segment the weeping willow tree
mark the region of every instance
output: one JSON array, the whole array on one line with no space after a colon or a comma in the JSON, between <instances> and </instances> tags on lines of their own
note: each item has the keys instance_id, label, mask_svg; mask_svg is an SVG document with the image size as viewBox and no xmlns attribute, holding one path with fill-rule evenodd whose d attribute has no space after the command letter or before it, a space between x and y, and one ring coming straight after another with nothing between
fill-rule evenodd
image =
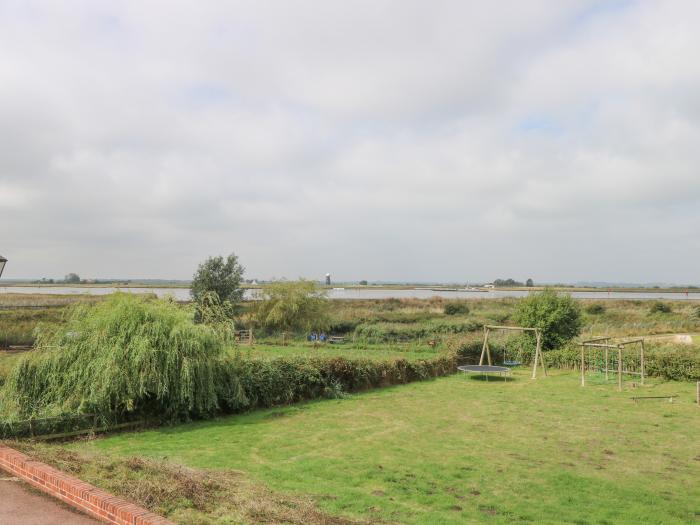
<instances>
[{"instance_id":1,"label":"weeping willow tree","mask_svg":"<svg viewBox=\"0 0 700 525\"><path fill-rule=\"evenodd\" d=\"M10 373L0 395L4 410L16 418L43 417L48 415L89 413L96 414L106 420L115 419L130 413L172 419L202 416L213 412L218 408L220 399L229 405L244 402L242 389L229 377L225 394L217 390L217 378L222 374L219 365L223 356L224 342L215 327L194 323L192 310L180 307L172 301L142 298L127 294L116 294L96 306L78 305L72 309L65 324L59 328L40 328L37 340L37 349L19 361Z\"/></svg>"},{"instance_id":2,"label":"weeping willow tree","mask_svg":"<svg viewBox=\"0 0 700 525\"><path fill-rule=\"evenodd\" d=\"M329 323L328 314L328 301L323 293L313 281L301 279L297 281L280 281L272 283L264 287L262 293L262 300L254 304L252 314L257 324L270 330L294 331L299 330L319 330L326 329Z\"/></svg>"}]
</instances>

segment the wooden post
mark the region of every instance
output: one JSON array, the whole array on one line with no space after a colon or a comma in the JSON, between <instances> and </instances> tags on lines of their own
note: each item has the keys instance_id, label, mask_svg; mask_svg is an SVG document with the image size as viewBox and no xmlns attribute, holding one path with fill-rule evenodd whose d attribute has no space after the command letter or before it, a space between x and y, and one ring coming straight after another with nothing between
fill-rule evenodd
<instances>
[{"instance_id":1,"label":"wooden post","mask_svg":"<svg viewBox=\"0 0 700 525\"><path fill-rule=\"evenodd\" d=\"M622 348L620 345L618 348L618 390L622 392Z\"/></svg>"},{"instance_id":2,"label":"wooden post","mask_svg":"<svg viewBox=\"0 0 700 525\"><path fill-rule=\"evenodd\" d=\"M644 385L645 381L645 367L644 346L644 341L642 338L641 345L640 357L641 365L641 384Z\"/></svg>"},{"instance_id":3,"label":"wooden post","mask_svg":"<svg viewBox=\"0 0 700 525\"><path fill-rule=\"evenodd\" d=\"M697 400L696 398L698 406L700 407L700 381L698 381L697 384L697 394L696 392Z\"/></svg>"},{"instance_id":4,"label":"wooden post","mask_svg":"<svg viewBox=\"0 0 700 525\"><path fill-rule=\"evenodd\" d=\"M535 330L536 338L536 352L534 357L533 370L531 379L536 379L537 374L538 358L542 364L544 369L541 353L541 338L539 330Z\"/></svg>"},{"instance_id":5,"label":"wooden post","mask_svg":"<svg viewBox=\"0 0 700 525\"><path fill-rule=\"evenodd\" d=\"M490 330L486 327L484 327L484 342L482 348L482 352L480 357L479 366L483 365L484 357L487 352L488 346L488 339ZM489 354L489 364L491 364L490 361L490 351Z\"/></svg>"},{"instance_id":6,"label":"wooden post","mask_svg":"<svg viewBox=\"0 0 700 525\"><path fill-rule=\"evenodd\" d=\"M581 366L580 364L581 370L581 386L584 387L585 385L585 377L584 360L585 346L581 344Z\"/></svg>"}]
</instances>

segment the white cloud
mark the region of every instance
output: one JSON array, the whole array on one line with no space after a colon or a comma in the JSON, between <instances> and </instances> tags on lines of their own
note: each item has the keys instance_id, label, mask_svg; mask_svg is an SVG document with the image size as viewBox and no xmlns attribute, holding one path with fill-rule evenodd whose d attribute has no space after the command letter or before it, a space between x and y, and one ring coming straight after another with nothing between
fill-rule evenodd
<instances>
[{"instance_id":1,"label":"white cloud","mask_svg":"<svg viewBox=\"0 0 700 525\"><path fill-rule=\"evenodd\" d=\"M252 276L319 276L330 270L340 278L474 280L506 276L553 280L593 279L698 281L693 261L700 253L694 233L700 225L700 151L700 66L694 56L700 39L693 25L700 12L694 1L619 2L538 0L534 2L395 1L303 2L82 2L0 1L0 251L10 259L6 276L60 276L72 270L86 276L187 277L205 255L237 251Z\"/></svg>"}]
</instances>

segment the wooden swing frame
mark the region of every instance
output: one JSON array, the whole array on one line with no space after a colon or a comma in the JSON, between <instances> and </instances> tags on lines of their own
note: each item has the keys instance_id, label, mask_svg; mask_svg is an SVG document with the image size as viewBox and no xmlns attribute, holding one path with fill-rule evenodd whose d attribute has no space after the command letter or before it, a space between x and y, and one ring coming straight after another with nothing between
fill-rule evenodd
<instances>
[{"instance_id":1,"label":"wooden swing frame","mask_svg":"<svg viewBox=\"0 0 700 525\"><path fill-rule=\"evenodd\" d=\"M479 365L484 365L484 357L486 357L489 365L492 365L492 360L490 348L488 342L489 337L491 332L496 330L505 331L534 332L536 339L536 351L533 366L532 375L532 379L537 379L537 373L538 361L546 378L547 372L544 362L542 348L542 337L540 329L531 327L506 326L490 325L484 325L484 340Z\"/></svg>"},{"instance_id":2,"label":"wooden swing frame","mask_svg":"<svg viewBox=\"0 0 700 525\"><path fill-rule=\"evenodd\" d=\"M581 352L580 362L581 374L581 387L585 386L585 374L586 370L585 361L586 350L601 348L605 350L604 356L605 362L604 372L606 382L609 378L609 372L617 373L618 391L622 391L623 375L635 375L640 376L641 385L644 385L645 379L645 375L644 338L628 340L617 343L611 343L613 337L598 337L580 342ZM623 370L622 363L623 352L628 345L639 344L640 368L639 372L627 370ZM609 369L609 354L610 350L616 350L618 355L617 369Z\"/></svg>"}]
</instances>

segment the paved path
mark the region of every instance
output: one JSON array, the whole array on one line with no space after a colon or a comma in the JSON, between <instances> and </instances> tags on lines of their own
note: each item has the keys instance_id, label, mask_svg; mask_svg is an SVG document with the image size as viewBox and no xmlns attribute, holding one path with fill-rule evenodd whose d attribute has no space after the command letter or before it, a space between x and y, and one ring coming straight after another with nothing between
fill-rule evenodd
<instances>
[{"instance_id":1,"label":"paved path","mask_svg":"<svg viewBox=\"0 0 700 525\"><path fill-rule=\"evenodd\" d=\"M96 525L100 522L70 509L69 507L54 499L30 488L25 484L10 477L4 472L0 470L0 525Z\"/></svg>"}]
</instances>

